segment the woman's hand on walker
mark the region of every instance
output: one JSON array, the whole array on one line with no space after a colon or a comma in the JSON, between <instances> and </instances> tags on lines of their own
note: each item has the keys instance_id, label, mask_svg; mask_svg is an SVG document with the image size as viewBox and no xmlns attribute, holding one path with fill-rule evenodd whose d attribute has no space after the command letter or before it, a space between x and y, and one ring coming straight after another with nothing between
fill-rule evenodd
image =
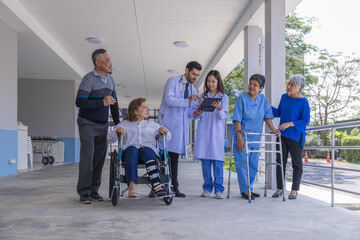
<instances>
[{"instance_id":1,"label":"woman's hand on walker","mask_svg":"<svg viewBox=\"0 0 360 240\"><path fill-rule=\"evenodd\" d=\"M277 138L278 137L282 134L281 133L277 128L276 130L275 128L271 130L272 132L276 134Z\"/></svg>"},{"instance_id":2,"label":"woman's hand on walker","mask_svg":"<svg viewBox=\"0 0 360 240\"><path fill-rule=\"evenodd\" d=\"M193 114L193 115L195 118L199 116L203 113L203 110L201 109L196 110Z\"/></svg>"},{"instance_id":3,"label":"woman's hand on walker","mask_svg":"<svg viewBox=\"0 0 360 240\"><path fill-rule=\"evenodd\" d=\"M120 134L124 136L125 138L126 136L126 131L122 128L117 128L115 131L116 134Z\"/></svg>"},{"instance_id":4,"label":"woman's hand on walker","mask_svg":"<svg viewBox=\"0 0 360 240\"><path fill-rule=\"evenodd\" d=\"M240 136L237 140L236 148L238 152L243 152L243 148L245 147L245 144L243 140L241 134Z\"/></svg>"},{"instance_id":5,"label":"woman's hand on walker","mask_svg":"<svg viewBox=\"0 0 360 240\"><path fill-rule=\"evenodd\" d=\"M158 131L159 135L162 136L166 135L168 132L168 130L166 128L162 127L160 127Z\"/></svg>"}]
</instances>

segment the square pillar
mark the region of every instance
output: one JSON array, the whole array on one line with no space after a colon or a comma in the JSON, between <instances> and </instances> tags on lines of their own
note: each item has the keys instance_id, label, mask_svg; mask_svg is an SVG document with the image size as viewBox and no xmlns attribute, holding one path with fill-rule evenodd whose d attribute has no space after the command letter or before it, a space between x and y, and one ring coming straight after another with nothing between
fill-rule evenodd
<instances>
[{"instance_id":1,"label":"square pillar","mask_svg":"<svg viewBox=\"0 0 360 240\"><path fill-rule=\"evenodd\" d=\"M282 95L285 91L285 18L286 14L285 9L285 0L267 0L265 3L265 74L266 80L265 89L265 93L269 101L270 105L277 107ZM267 187L274 189L276 188L276 167L272 167L268 171L267 180L268 184ZM267 154L268 161L276 162L276 154ZM279 126L279 120L278 118L273 121L275 127ZM275 150L275 145L270 146L272 150ZM269 132L268 127L265 132ZM274 141L275 139L270 140Z\"/></svg>"},{"instance_id":2,"label":"square pillar","mask_svg":"<svg viewBox=\"0 0 360 240\"><path fill-rule=\"evenodd\" d=\"M248 86L248 82L251 75L255 74L260 73L259 54L259 27L257 26L246 26L245 30L244 31L244 64L244 91L247 91Z\"/></svg>"}]
</instances>

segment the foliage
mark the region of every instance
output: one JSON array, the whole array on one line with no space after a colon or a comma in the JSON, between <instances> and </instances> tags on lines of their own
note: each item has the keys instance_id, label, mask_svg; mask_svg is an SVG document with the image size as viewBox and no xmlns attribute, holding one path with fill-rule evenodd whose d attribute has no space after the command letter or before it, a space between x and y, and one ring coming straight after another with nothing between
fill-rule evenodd
<instances>
[{"instance_id":1,"label":"foliage","mask_svg":"<svg viewBox=\"0 0 360 240\"><path fill-rule=\"evenodd\" d=\"M356 128L353 128L350 134L352 136L360 136L360 132L359 128L355 127Z\"/></svg>"},{"instance_id":2,"label":"foliage","mask_svg":"<svg viewBox=\"0 0 360 240\"><path fill-rule=\"evenodd\" d=\"M309 73L308 64L305 63L304 58L305 54L309 54L317 51L317 47L313 45L306 43L304 40L305 35L310 33L312 29L312 24L315 19L313 18L303 18L299 17L295 11L286 17L285 28L285 37L286 59L286 79L289 79L291 75L297 74L301 74L306 78L307 82L313 82L313 77Z\"/></svg>"},{"instance_id":3,"label":"foliage","mask_svg":"<svg viewBox=\"0 0 360 240\"><path fill-rule=\"evenodd\" d=\"M344 157L348 162L360 163L360 150L342 150ZM347 136L342 139L342 146L360 146L360 136Z\"/></svg>"},{"instance_id":4,"label":"foliage","mask_svg":"<svg viewBox=\"0 0 360 240\"><path fill-rule=\"evenodd\" d=\"M335 120L341 113L343 116L343 110L348 106L350 102L359 100L359 96L356 94L359 92L358 85L357 76L360 71L360 59L355 58L351 59L347 58L343 59L341 52L335 55L330 54L325 50L320 50L317 62L311 62L311 70L317 75L314 83L308 88L308 92L311 94L310 103L310 107L312 110L312 118L316 125L326 125Z\"/></svg>"},{"instance_id":5,"label":"foliage","mask_svg":"<svg viewBox=\"0 0 360 240\"><path fill-rule=\"evenodd\" d=\"M243 62L240 62L224 79L224 84L225 92L229 97L229 108L228 113L231 114L233 113L236 100L239 95L240 95L244 88L244 80L243 82L244 74L244 67Z\"/></svg>"}]
</instances>

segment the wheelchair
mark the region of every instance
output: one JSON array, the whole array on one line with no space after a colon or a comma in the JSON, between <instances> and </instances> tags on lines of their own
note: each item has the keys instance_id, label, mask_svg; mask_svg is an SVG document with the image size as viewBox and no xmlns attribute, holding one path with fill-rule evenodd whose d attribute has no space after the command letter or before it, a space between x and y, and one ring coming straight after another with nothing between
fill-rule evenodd
<instances>
[{"instance_id":1,"label":"wheelchair","mask_svg":"<svg viewBox=\"0 0 360 240\"><path fill-rule=\"evenodd\" d=\"M277 153L275 154L280 155L280 163L274 162L269 162L267 158L265 158L265 182L264 197L267 197L267 170L269 166L281 166L282 184L282 191L283 201L286 201L285 194L285 186L286 188L283 170L282 148L281 141L281 137L277 138L277 142L269 141L248 141L248 135L267 136L277 136L272 133L248 133L243 130L238 130L233 133L232 138L230 161L228 181L227 199L230 199L231 171L233 165L245 165L247 172L247 177L249 197L248 202L250 203L252 202L251 197L250 185L249 166L249 153L252 152ZM238 163L233 161L234 151L234 138L237 132L241 132L241 134L245 136L245 142L244 140L245 145L246 157L246 163ZM263 143L268 146L271 144L275 144L277 150L270 150L266 147L265 150L258 149L260 150L249 150L248 145L252 143L256 143L260 144Z\"/></svg>"},{"instance_id":2,"label":"wheelchair","mask_svg":"<svg viewBox=\"0 0 360 240\"><path fill-rule=\"evenodd\" d=\"M123 184L127 185L126 184L124 162L122 158L123 144L123 136L121 135L118 139L118 151L114 150L111 154L110 165L109 190L109 197L111 200L113 206L116 206L119 200L123 198L124 193L128 192L128 187L123 188ZM160 198L164 201L166 205L170 205L175 194L171 189L171 180L170 161L168 157L167 150L165 146L165 136L163 136L164 150L160 150L159 157L157 158L161 184L164 184L166 191L165 195L157 197L155 198ZM150 178L146 172L143 176L138 176L137 180L137 184L146 184L152 189L151 185ZM141 164L138 164L138 168L142 168L145 165ZM159 136L157 139L157 146L159 141Z\"/></svg>"}]
</instances>

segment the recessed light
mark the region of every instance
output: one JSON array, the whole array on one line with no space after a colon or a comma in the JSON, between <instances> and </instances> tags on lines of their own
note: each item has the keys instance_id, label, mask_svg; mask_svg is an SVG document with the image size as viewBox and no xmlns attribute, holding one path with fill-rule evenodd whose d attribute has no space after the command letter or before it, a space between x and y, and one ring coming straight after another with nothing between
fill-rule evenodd
<instances>
[{"instance_id":1,"label":"recessed light","mask_svg":"<svg viewBox=\"0 0 360 240\"><path fill-rule=\"evenodd\" d=\"M183 41L176 41L172 43L177 47L182 48L190 47L188 46L190 45L189 42Z\"/></svg>"},{"instance_id":2,"label":"recessed light","mask_svg":"<svg viewBox=\"0 0 360 240\"><path fill-rule=\"evenodd\" d=\"M178 74L180 73L176 70L168 70L167 72L171 74Z\"/></svg>"},{"instance_id":3,"label":"recessed light","mask_svg":"<svg viewBox=\"0 0 360 240\"><path fill-rule=\"evenodd\" d=\"M130 98L132 97L128 95L124 95L125 98Z\"/></svg>"},{"instance_id":4,"label":"recessed light","mask_svg":"<svg viewBox=\"0 0 360 240\"><path fill-rule=\"evenodd\" d=\"M90 43L95 44L102 44L105 40L100 38L94 37L89 37L85 39Z\"/></svg>"},{"instance_id":5,"label":"recessed light","mask_svg":"<svg viewBox=\"0 0 360 240\"><path fill-rule=\"evenodd\" d=\"M117 87L121 88L125 88L125 85L121 84L116 84Z\"/></svg>"}]
</instances>

